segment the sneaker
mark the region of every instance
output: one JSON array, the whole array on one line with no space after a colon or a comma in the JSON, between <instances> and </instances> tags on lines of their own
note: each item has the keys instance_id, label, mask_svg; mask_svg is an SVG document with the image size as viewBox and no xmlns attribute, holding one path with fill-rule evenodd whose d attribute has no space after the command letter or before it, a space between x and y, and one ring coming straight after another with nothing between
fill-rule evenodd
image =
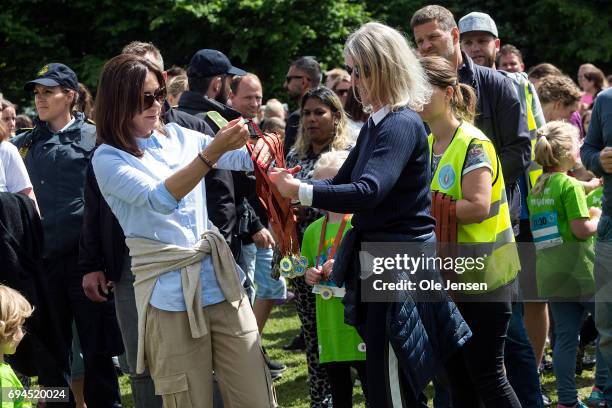
<instances>
[{"instance_id":1,"label":"sneaker","mask_svg":"<svg viewBox=\"0 0 612 408\"><path fill-rule=\"evenodd\" d=\"M548 407L549 407L552 405L552 401L551 401L550 397L542 392L542 398L543 406Z\"/></svg>"},{"instance_id":2,"label":"sneaker","mask_svg":"<svg viewBox=\"0 0 612 408\"><path fill-rule=\"evenodd\" d=\"M589 396L585 401L586 403L589 407L600 408L604 408L607 406L605 400L603 392L599 388L595 387L593 387L591 392Z\"/></svg>"},{"instance_id":3,"label":"sneaker","mask_svg":"<svg viewBox=\"0 0 612 408\"><path fill-rule=\"evenodd\" d=\"M273 380L282 376L282 372L286 370L287 367L283 363L270 359L265 348L262 347L264 355L265 360L270 372L271 376Z\"/></svg>"},{"instance_id":4,"label":"sneaker","mask_svg":"<svg viewBox=\"0 0 612 408\"><path fill-rule=\"evenodd\" d=\"M290 351L305 351L306 347L304 339L302 333L301 333L293 339L291 343L285 346L283 346L283 350Z\"/></svg>"}]
</instances>

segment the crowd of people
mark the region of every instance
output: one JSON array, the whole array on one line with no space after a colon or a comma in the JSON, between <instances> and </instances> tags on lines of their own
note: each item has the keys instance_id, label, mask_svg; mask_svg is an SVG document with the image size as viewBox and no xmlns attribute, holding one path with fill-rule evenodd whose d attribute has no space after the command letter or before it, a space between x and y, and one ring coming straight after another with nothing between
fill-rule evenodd
<instances>
[{"instance_id":1,"label":"crowd of people","mask_svg":"<svg viewBox=\"0 0 612 408\"><path fill-rule=\"evenodd\" d=\"M539 408L553 404L540 385L541 370L553 368L559 408L612 407L612 93L604 73L592 64L581 64L576 81L549 62L526 68L519 48L502 42L495 21L486 13L472 12L458 19L444 7L433 5L418 9L409 21L413 39L381 23L367 22L348 37L344 49L345 66L324 72L314 57L302 56L289 63L284 85L293 113L281 99L265 100L262 79L233 65L224 53L211 48L196 51L187 67L166 67L160 50L152 43L133 41L102 66L95 98L68 65L49 61L23 87L33 97L36 118L20 113L20 107L0 97L0 283L0 378L2 406L32 407L25 392L7 402L6 389L23 391L36 386L67 390L63 401L49 399L40 407L122 407L116 365L129 375L134 407L278 407L274 381L289 368L269 357L261 339L273 307L293 300L301 326L300 334L283 348L306 352L310 408L351 407L356 376L369 407L428 407L424 388L433 383L435 408ZM367 298L374 278L362 249L372 243L400 243L426 257L464 250L483 259L482 267L463 271L427 266L407 279L454 283L373 300ZM280 242L294 236L278 228L280 206L292 202L299 252L280 253ZM580 400L575 375L587 364L596 365L591 394ZM262 182L275 189L274 201L260 195ZM387 270L392 279L406 278L400 267ZM552 360L545 355L547 342L552 349ZM591 344L596 356L584 355Z\"/></svg>"}]
</instances>

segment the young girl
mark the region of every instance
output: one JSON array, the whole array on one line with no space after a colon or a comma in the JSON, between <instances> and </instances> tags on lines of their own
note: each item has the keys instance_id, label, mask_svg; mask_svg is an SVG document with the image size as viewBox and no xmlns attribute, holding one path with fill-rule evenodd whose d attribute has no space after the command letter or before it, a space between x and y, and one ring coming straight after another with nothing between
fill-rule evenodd
<instances>
[{"instance_id":1,"label":"young girl","mask_svg":"<svg viewBox=\"0 0 612 408\"><path fill-rule=\"evenodd\" d=\"M316 322L319 347L319 362L326 370L331 388L334 408L352 407L352 392L353 384L349 368L353 367L357 370L365 394L366 375L365 368L366 349L365 344L354 328L344 323L344 307L342 303L345 288L340 288L328 279L333 265L333 258L343 236L351 227L351 215L329 212L326 216L319 218L307 227L304 234L301 253L307 258L309 267L305 273L306 284L314 285L313 293L316 293ZM322 155L315 165L313 175L314 179L327 179L335 176L348 155L347 151L332 151Z\"/></svg>"},{"instance_id":2,"label":"young girl","mask_svg":"<svg viewBox=\"0 0 612 408\"><path fill-rule=\"evenodd\" d=\"M538 131L540 137L535 147L535 161L545 169L528 197L527 202L529 210L531 227L536 247L536 273L539 296L550 298L556 339L553 352L554 366L559 403L558 408L587 406L578 400L575 381L575 366L579 334L584 314L588 311L594 314L594 304L587 300L594 294L595 288L593 273L594 250L592 237L595 233L601 212L598 208L588 208L584 190L579 181L565 173L575 165L578 153L579 130L567 122L552 121ZM597 370L600 378L602 368L598 365ZM603 388L608 389L609 383Z\"/></svg>"},{"instance_id":3,"label":"young girl","mask_svg":"<svg viewBox=\"0 0 612 408\"><path fill-rule=\"evenodd\" d=\"M4 285L0 285L0 386L2 391L0 394L0 405L4 408L12 407L19 408L31 408L31 402L19 393L23 391L23 386L17 377L9 364L5 363L4 358L4 354L14 354L18 346L24 335L22 328L25 320L32 314L33 308L23 296L18 292Z\"/></svg>"}]
</instances>

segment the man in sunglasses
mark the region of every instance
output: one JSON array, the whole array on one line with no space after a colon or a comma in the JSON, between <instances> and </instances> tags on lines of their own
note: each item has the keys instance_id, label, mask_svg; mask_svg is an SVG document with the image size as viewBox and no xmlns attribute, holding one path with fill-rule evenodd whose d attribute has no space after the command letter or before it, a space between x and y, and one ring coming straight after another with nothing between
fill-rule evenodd
<instances>
[{"instance_id":1,"label":"man in sunglasses","mask_svg":"<svg viewBox=\"0 0 612 408\"><path fill-rule=\"evenodd\" d=\"M303 96L309 89L319 87L321 80L321 72L319 64L313 57L303 56L292 62L288 70L284 83L284 87L287 92L290 99L299 105L300 101ZM284 146L286 156L296 140L300 117L300 110L298 105L298 109L291 113L286 122Z\"/></svg>"},{"instance_id":2,"label":"man in sunglasses","mask_svg":"<svg viewBox=\"0 0 612 408\"><path fill-rule=\"evenodd\" d=\"M89 302L81 287L82 276L78 270L78 247L84 208L84 185L86 169L96 143L96 127L86 121L82 112L72 112L78 98L78 79L72 69L61 63L50 63L41 68L35 78L24 86L25 90L33 94L38 117L34 128L15 137L12 141L19 149L31 179L39 205L44 235L43 264L43 285L50 305L49 338L46 342L52 353L56 364L39 364L38 382L42 385L52 387L69 387L72 336L72 323L74 319L82 347L85 370L85 398L89 407L120 407L119 387L115 370L111 357L123 353L122 345L111 340L112 333L119 333L115 322L104 319L105 305ZM60 341L54 341L56 332Z\"/></svg>"}]
</instances>

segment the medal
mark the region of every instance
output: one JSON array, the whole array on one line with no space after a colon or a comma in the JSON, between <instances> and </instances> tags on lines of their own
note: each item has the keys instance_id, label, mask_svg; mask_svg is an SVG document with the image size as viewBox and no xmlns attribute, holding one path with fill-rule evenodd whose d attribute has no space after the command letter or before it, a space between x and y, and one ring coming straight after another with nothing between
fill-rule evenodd
<instances>
[{"instance_id":1,"label":"medal","mask_svg":"<svg viewBox=\"0 0 612 408\"><path fill-rule=\"evenodd\" d=\"M292 278L293 276L293 263L289 257L285 256L280 261L280 265L279 263L281 274L281 275L287 278Z\"/></svg>"},{"instance_id":2,"label":"medal","mask_svg":"<svg viewBox=\"0 0 612 408\"><path fill-rule=\"evenodd\" d=\"M333 296L333 291L331 288L324 286L323 286L320 291L320 296L321 294L322 299L327 300L331 299Z\"/></svg>"}]
</instances>

